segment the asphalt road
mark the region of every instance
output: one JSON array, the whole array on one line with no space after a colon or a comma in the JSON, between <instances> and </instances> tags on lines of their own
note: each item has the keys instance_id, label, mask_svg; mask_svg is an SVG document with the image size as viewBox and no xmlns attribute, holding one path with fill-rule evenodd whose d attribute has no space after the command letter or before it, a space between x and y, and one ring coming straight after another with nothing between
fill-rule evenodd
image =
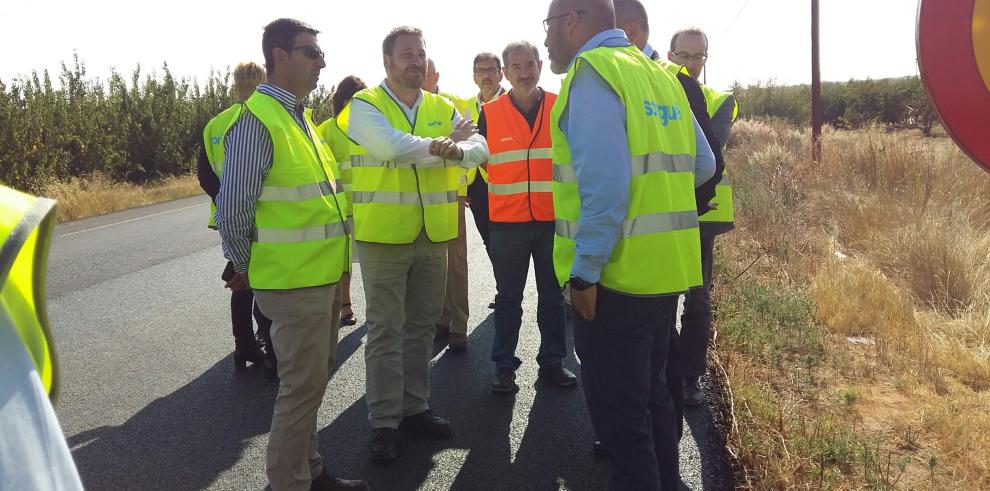
<instances>
[{"instance_id":1,"label":"asphalt road","mask_svg":"<svg viewBox=\"0 0 990 491\"><path fill-rule=\"evenodd\" d=\"M234 372L229 317L229 295L218 278L224 264L216 233L205 227L208 199L196 197L58 225L49 263L49 307L63 371L63 392L57 410L85 486L91 490L196 490L200 489L261 490L265 485L264 452L276 388L259 369ZM364 398L364 297L358 268L353 288L359 325L342 330L337 370L330 382L320 413L321 452L330 470L342 476L369 478L377 490L449 489L466 490L604 490L607 464L590 458L592 432L581 390L537 385L535 357L539 339L535 316L536 293L532 274L528 285L520 347L519 393L508 396L494 394L488 389L493 369L488 358L494 332L489 304L495 292L489 261L468 213L471 316L468 354L453 354L437 346L432 373L432 405L435 412L451 420L456 435L450 440L428 441L400 432L400 458L386 465L374 464L367 459L368 426ZM687 431L681 446L681 471L686 489L731 489L711 414L705 406L687 411ZM569 338L570 355L564 364L577 373L580 369Z\"/></svg>"}]
</instances>

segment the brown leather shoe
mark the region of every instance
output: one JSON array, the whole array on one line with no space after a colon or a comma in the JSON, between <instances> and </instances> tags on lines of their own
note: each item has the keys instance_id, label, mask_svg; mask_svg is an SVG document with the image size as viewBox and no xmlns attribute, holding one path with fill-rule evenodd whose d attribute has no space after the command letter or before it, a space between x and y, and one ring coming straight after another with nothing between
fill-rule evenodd
<instances>
[{"instance_id":1,"label":"brown leather shoe","mask_svg":"<svg viewBox=\"0 0 990 491\"><path fill-rule=\"evenodd\" d=\"M449 326L440 324L439 323L435 325L435 338L433 339L438 339L448 335L449 333Z\"/></svg>"},{"instance_id":2,"label":"brown leather shoe","mask_svg":"<svg viewBox=\"0 0 990 491\"><path fill-rule=\"evenodd\" d=\"M467 336L464 334L450 332L448 340L448 346L451 350L456 351L462 351L467 350L468 344Z\"/></svg>"},{"instance_id":3,"label":"brown leather shoe","mask_svg":"<svg viewBox=\"0 0 990 491\"><path fill-rule=\"evenodd\" d=\"M332 475L324 468L323 472L315 479L311 482L311 491L370 491L370 484L364 480L348 480L339 478Z\"/></svg>"}]
</instances>

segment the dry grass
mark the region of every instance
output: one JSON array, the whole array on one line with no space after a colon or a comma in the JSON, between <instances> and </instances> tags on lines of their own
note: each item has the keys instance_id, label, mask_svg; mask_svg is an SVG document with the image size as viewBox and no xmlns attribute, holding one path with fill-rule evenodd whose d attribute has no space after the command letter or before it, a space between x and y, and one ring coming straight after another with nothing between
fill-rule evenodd
<instances>
[{"instance_id":1,"label":"dry grass","mask_svg":"<svg viewBox=\"0 0 990 491\"><path fill-rule=\"evenodd\" d=\"M102 174L96 174L83 178L73 178L69 181L51 182L42 186L39 194L58 200L59 222L68 221L191 196L202 193L195 175L168 178L160 182L143 186L115 181Z\"/></svg>"},{"instance_id":2,"label":"dry grass","mask_svg":"<svg viewBox=\"0 0 990 491\"><path fill-rule=\"evenodd\" d=\"M742 121L736 125L729 157L736 192L738 230L720 239L718 279L720 355L736 400L736 429L731 444L743 468L743 485L760 489L805 488L948 489L990 489L990 176L973 164L946 138L927 139L910 132L888 133L879 128L851 132L825 131L823 162L811 163L807 132L779 122ZM775 327L776 319L792 317L798 297L809 300L812 312L804 325L789 331ZM758 257L742 279L730 281ZM771 292L753 297L762 284ZM805 344L787 338L804 335ZM775 348L783 354L768 356Z\"/></svg>"}]
</instances>

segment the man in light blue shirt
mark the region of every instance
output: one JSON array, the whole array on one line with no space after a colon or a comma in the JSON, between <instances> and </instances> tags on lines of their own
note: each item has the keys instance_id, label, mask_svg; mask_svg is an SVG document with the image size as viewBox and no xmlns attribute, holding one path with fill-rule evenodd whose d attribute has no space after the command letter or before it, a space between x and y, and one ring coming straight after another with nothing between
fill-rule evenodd
<instances>
[{"instance_id":1,"label":"man in light blue shirt","mask_svg":"<svg viewBox=\"0 0 990 491\"><path fill-rule=\"evenodd\" d=\"M610 489L676 489L679 483L676 420L664 373L670 331L676 311L677 296L636 297L597 287L602 271L620 237L629 208L631 154L626 133L626 110L617 92L588 64L582 64L571 80L569 100L558 124L568 140L579 192L580 208L574 260L570 273L570 293L575 312L575 348L582 362L583 385L593 424L609 458ZM580 54L598 48L631 46L624 32L615 28L615 14L611 0L553 0L544 23L552 71L566 73ZM696 141L695 186L702 184L713 176L716 168L714 156L697 122L693 121ZM691 114L688 106L681 113Z\"/></svg>"}]
</instances>

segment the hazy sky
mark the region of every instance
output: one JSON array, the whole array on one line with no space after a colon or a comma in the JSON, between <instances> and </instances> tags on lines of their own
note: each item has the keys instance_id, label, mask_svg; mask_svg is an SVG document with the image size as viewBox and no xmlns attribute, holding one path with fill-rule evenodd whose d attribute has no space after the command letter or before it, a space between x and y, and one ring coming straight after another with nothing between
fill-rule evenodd
<instances>
[{"instance_id":1,"label":"hazy sky","mask_svg":"<svg viewBox=\"0 0 990 491\"><path fill-rule=\"evenodd\" d=\"M380 42L390 28L407 23L425 30L428 55L436 60L441 76L440 89L462 95L476 93L471 74L473 56L480 51L500 52L506 43L523 38L543 48L544 35L541 22L546 17L549 0L504 0L483 2L470 0L400 1L364 0L343 2L283 0L272 2L214 2L183 0L163 2L49 0L45 1L7 1L0 13L0 44L3 48L0 81L48 68L55 77L62 61L70 61L75 50L87 65L90 77L106 78L111 66L128 75L139 62L147 71L167 62L173 74L204 80L212 68L224 71L242 61L264 61L260 50L262 26L277 17L293 17L307 22L323 32L318 36L328 63L320 82L328 86L353 73L374 84L384 78ZM745 84L772 79L785 84L810 82L810 0L644 0L650 15L651 43L666 52L670 36L679 26L696 25L708 31L711 42L707 83L722 89L737 80ZM821 0L822 75L824 80L912 75L917 73L914 37L917 0ZM550 90L558 90L560 80L549 72L549 63L545 63L543 85Z\"/></svg>"}]
</instances>

